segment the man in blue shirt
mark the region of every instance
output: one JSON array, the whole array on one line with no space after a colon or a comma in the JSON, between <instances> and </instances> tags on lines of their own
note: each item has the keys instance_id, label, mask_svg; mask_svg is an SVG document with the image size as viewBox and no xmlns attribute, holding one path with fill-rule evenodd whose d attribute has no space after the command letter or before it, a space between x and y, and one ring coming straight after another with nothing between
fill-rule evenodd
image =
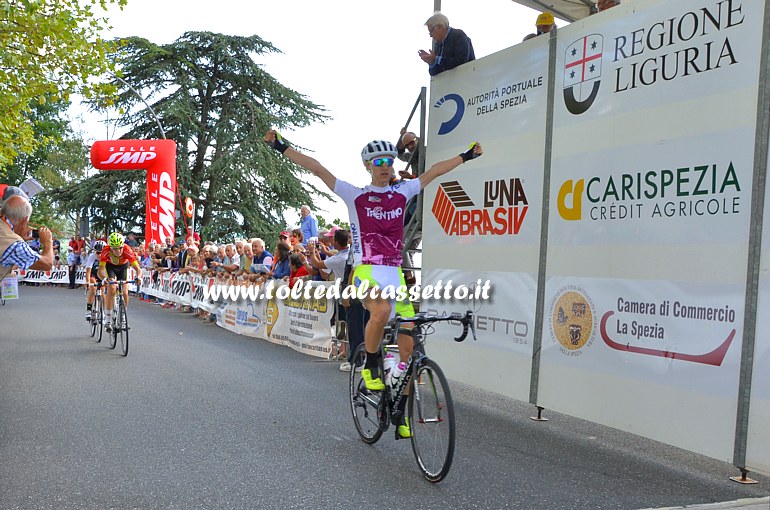
<instances>
[{"instance_id":1,"label":"man in blue shirt","mask_svg":"<svg viewBox=\"0 0 770 510\"><path fill-rule=\"evenodd\" d=\"M302 218L300 227L303 234L302 246L307 246L308 241L312 238L317 241L318 237L318 224L316 219L312 214L309 206L303 205L301 208L301 214Z\"/></svg>"},{"instance_id":2,"label":"man in blue shirt","mask_svg":"<svg viewBox=\"0 0 770 510\"><path fill-rule=\"evenodd\" d=\"M53 252L52 237L50 229L43 227L39 229L40 247L40 253L34 252L22 236L29 232L28 221L32 211L32 207L28 199L20 195L15 195L6 199L0 210L0 280L9 274L14 266L23 269L50 270L53 262Z\"/></svg>"}]
</instances>

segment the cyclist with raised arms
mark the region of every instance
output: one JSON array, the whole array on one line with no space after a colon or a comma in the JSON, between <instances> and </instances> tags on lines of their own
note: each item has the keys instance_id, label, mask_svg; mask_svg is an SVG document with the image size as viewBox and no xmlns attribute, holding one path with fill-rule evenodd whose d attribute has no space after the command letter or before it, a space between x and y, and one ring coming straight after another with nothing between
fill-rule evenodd
<instances>
[{"instance_id":1,"label":"cyclist with raised arms","mask_svg":"<svg viewBox=\"0 0 770 510\"><path fill-rule=\"evenodd\" d=\"M112 232L108 238L108 245L101 252L98 275L102 279L122 280L125 281L127 277L127 269L129 265L133 266L137 272L137 280L139 280L142 274L141 268L133 251L130 246L126 245L124 236L117 232ZM115 285L108 285L104 305L106 325L106 331L112 331L112 310L115 300ZM128 306L128 286L124 283L122 290L126 307Z\"/></svg>"},{"instance_id":2,"label":"cyclist with raised arms","mask_svg":"<svg viewBox=\"0 0 770 510\"><path fill-rule=\"evenodd\" d=\"M105 244L101 241L96 241L92 250L85 262L86 272L85 278L87 289L87 300L85 317L87 321L91 321L91 316L92 306L95 298L96 290L96 277L99 267L101 254Z\"/></svg>"},{"instance_id":3,"label":"cyclist with raised arms","mask_svg":"<svg viewBox=\"0 0 770 510\"><path fill-rule=\"evenodd\" d=\"M456 156L436 163L416 179L389 184L393 171L393 163L398 154L397 148L390 142L379 140L368 143L361 152L363 165L371 176L371 183L363 188L358 188L337 178L315 159L291 148L275 130L269 130L264 138L267 143L294 163L306 169L321 179L347 205L350 219L354 265L353 282L357 287L368 281L370 289L376 285L381 291L377 294L369 293L364 300L364 305L371 315L365 329L366 365L360 373L369 391L380 391L385 388L379 369L379 346L387 321L397 313L404 317L414 316L414 310L408 299L393 306L395 300L383 298L380 292L388 286L406 285L401 271L403 239L403 219L407 203L433 180L483 153L481 145L477 142L472 143L468 150ZM401 334L398 343L399 353L402 360L408 359L413 349L412 336ZM404 408L400 409L402 420L398 427L398 435L403 438L411 437L411 432ZM407 399L402 399L402 406L406 406Z\"/></svg>"}]
</instances>

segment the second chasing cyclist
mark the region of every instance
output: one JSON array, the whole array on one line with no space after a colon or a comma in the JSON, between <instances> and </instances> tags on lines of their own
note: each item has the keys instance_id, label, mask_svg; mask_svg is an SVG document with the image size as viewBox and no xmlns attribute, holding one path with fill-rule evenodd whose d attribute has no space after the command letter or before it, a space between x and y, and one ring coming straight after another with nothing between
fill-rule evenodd
<instances>
[{"instance_id":1,"label":"second chasing cyclist","mask_svg":"<svg viewBox=\"0 0 770 510\"><path fill-rule=\"evenodd\" d=\"M92 307L95 297L96 291L96 278L100 262L100 258L105 244L101 241L96 241L92 250L87 259L85 264L86 268L86 277L85 275L87 289L86 320L90 322Z\"/></svg>"}]
</instances>

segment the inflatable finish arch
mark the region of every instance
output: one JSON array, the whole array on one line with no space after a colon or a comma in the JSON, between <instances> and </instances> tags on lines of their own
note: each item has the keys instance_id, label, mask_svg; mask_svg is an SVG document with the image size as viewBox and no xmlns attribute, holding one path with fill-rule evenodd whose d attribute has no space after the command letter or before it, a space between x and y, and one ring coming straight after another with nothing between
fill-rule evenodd
<instances>
[{"instance_id":1,"label":"inflatable finish arch","mask_svg":"<svg viewBox=\"0 0 770 510\"><path fill-rule=\"evenodd\" d=\"M136 170L143 169L147 171L146 190L146 209L145 242L160 244L168 237L175 238L175 198L177 181L176 176L176 143L172 140L160 139L158 140L120 140L98 141L91 146L90 159L93 166L100 170Z\"/></svg>"}]
</instances>

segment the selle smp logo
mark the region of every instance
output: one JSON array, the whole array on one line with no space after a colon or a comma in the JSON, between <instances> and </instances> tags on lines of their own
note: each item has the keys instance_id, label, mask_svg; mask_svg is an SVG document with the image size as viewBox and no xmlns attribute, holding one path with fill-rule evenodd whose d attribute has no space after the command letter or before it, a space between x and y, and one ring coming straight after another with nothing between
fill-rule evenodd
<instances>
[{"instance_id":1,"label":"selle smp logo","mask_svg":"<svg viewBox=\"0 0 770 510\"><path fill-rule=\"evenodd\" d=\"M118 152L112 153L107 160L99 162L102 164L140 164L155 159L157 155L154 151Z\"/></svg>"},{"instance_id":2,"label":"selle smp logo","mask_svg":"<svg viewBox=\"0 0 770 510\"><path fill-rule=\"evenodd\" d=\"M157 198L158 210L153 212L158 214L158 222L161 229L160 232L163 240L167 237L174 237L174 190L170 175L164 171L160 175L158 189L160 197L152 197ZM151 175L150 178L155 181L156 175Z\"/></svg>"},{"instance_id":3,"label":"selle smp logo","mask_svg":"<svg viewBox=\"0 0 770 510\"><path fill-rule=\"evenodd\" d=\"M465 109L464 100L459 94L447 94L436 102L434 106L436 108L441 108L445 103L450 102L455 104L456 111L452 117L447 121L441 124L438 131L439 135L447 134L454 130L459 124L463 117Z\"/></svg>"},{"instance_id":4,"label":"selle smp logo","mask_svg":"<svg viewBox=\"0 0 770 510\"><path fill-rule=\"evenodd\" d=\"M572 43L566 50L565 54L564 83L563 96L567 110L576 116L588 110L596 99L600 85L603 42L603 36L596 34L591 34Z\"/></svg>"}]
</instances>

